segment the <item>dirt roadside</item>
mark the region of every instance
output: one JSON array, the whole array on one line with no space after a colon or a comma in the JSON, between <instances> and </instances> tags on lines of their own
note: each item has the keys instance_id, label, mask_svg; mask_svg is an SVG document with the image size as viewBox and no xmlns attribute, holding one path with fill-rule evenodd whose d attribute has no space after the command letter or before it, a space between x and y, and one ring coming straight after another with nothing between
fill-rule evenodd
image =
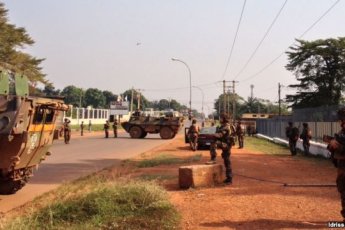
<instances>
[{"instance_id":1,"label":"dirt roadside","mask_svg":"<svg viewBox=\"0 0 345 230\"><path fill-rule=\"evenodd\" d=\"M327 221L341 221L340 208L340 199L336 187L285 187L282 183L301 184L335 184L336 170L329 161L315 158L293 157L288 155L278 156L269 155L246 149L238 149L236 145L232 150L232 163L234 174L233 185L228 186L221 185L210 188L202 188L182 190L178 186L178 165L158 166L147 168L142 168L136 171L134 176L145 175L158 176L168 179L160 180L162 185L168 190L172 202L182 215L182 229L328 229ZM162 153L174 155L181 157L191 157L196 154L202 154L202 160L198 164L202 164L209 160L209 150L192 152L184 142L183 135L178 135L171 144L162 146L140 157L148 158ZM217 163L223 164L220 155L220 150L218 150Z\"/></svg>"}]
</instances>

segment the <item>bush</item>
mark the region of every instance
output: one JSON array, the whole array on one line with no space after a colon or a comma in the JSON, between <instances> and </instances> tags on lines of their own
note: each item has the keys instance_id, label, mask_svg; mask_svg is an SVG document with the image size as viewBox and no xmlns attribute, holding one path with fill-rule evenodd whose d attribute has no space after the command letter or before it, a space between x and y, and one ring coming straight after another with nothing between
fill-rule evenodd
<instances>
[{"instance_id":1,"label":"bush","mask_svg":"<svg viewBox=\"0 0 345 230\"><path fill-rule=\"evenodd\" d=\"M88 191L78 193L65 199L63 197L57 198L55 202L34 212L29 216L16 219L10 225L5 227L5 229L172 229L176 228L179 220L179 216L173 206L169 202L167 194L164 189L152 182L127 181L126 183L101 183Z\"/></svg>"}]
</instances>

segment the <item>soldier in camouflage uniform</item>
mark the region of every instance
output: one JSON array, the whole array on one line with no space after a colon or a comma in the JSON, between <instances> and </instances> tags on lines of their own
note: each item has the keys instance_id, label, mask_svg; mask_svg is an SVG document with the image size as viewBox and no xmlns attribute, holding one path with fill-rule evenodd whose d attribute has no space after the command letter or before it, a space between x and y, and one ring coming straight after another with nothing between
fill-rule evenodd
<instances>
[{"instance_id":1,"label":"soldier in camouflage uniform","mask_svg":"<svg viewBox=\"0 0 345 230\"><path fill-rule=\"evenodd\" d=\"M336 168L337 168L337 176L336 180L337 188L340 194L341 198L341 203L342 207L341 214L343 218L343 221L345 221L345 107L339 110L338 111L338 117L341 122L341 129L336 137L337 138L332 139L327 147L332 154Z\"/></svg>"},{"instance_id":2,"label":"soldier in camouflage uniform","mask_svg":"<svg viewBox=\"0 0 345 230\"><path fill-rule=\"evenodd\" d=\"M113 130L114 138L117 138L117 129L118 123L116 119L115 118L113 125Z\"/></svg>"},{"instance_id":3,"label":"soldier in camouflage uniform","mask_svg":"<svg viewBox=\"0 0 345 230\"><path fill-rule=\"evenodd\" d=\"M64 135L64 140L65 144L69 144L71 135L70 120L66 118L65 117L63 125Z\"/></svg>"},{"instance_id":4,"label":"soldier in camouflage uniform","mask_svg":"<svg viewBox=\"0 0 345 230\"><path fill-rule=\"evenodd\" d=\"M188 136L190 145L192 150L195 151L197 147L197 142L199 131L199 129L196 124L196 120L194 118L192 121L192 124L188 130Z\"/></svg>"},{"instance_id":5,"label":"soldier in camouflage uniform","mask_svg":"<svg viewBox=\"0 0 345 230\"><path fill-rule=\"evenodd\" d=\"M297 142L299 138L299 129L296 127L294 127L292 122L288 122L288 126L286 128L285 132L287 139L288 137L289 142L289 146L292 157L293 156L297 154L297 147L296 149Z\"/></svg>"},{"instance_id":6,"label":"soldier in camouflage uniform","mask_svg":"<svg viewBox=\"0 0 345 230\"><path fill-rule=\"evenodd\" d=\"M230 160L231 153L231 149L232 145L233 145L235 132L234 127L230 125L228 116L225 114L223 114L220 121L221 125L218 130L215 136L220 143L220 146L222 150L222 154L221 155L224 161L226 180L225 178L224 183L231 184L232 184L232 177L231 158Z\"/></svg>"},{"instance_id":7,"label":"soldier in camouflage uniform","mask_svg":"<svg viewBox=\"0 0 345 230\"><path fill-rule=\"evenodd\" d=\"M104 125L105 137L106 138L110 137L109 136L109 129L110 125L108 119Z\"/></svg>"},{"instance_id":8,"label":"soldier in camouflage uniform","mask_svg":"<svg viewBox=\"0 0 345 230\"><path fill-rule=\"evenodd\" d=\"M211 142L210 145L210 161L209 161L205 164L215 164L216 162L217 151L216 153L217 145L216 140L215 140ZM214 122L212 122L211 127L214 127L215 126Z\"/></svg>"},{"instance_id":9,"label":"soldier in camouflage uniform","mask_svg":"<svg viewBox=\"0 0 345 230\"><path fill-rule=\"evenodd\" d=\"M310 141L310 140L312 137L310 128L308 127L308 123L303 123L303 129L301 134L300 137L303 141L304 154L307 155L309 155Z\"/></svg>"},{"instance_id":10,"label":"soldier in camouflage uniform","mask_svg":"<svg viewBox=\"0 0 345 230\"><path fill-rule=\"evenodd\" d=\"M239 148L243 148L244 146L244 133L241 126L241 121L238 121L236 128L236 134L238 138L239 146Z\"/></svg>"}]
</instances>

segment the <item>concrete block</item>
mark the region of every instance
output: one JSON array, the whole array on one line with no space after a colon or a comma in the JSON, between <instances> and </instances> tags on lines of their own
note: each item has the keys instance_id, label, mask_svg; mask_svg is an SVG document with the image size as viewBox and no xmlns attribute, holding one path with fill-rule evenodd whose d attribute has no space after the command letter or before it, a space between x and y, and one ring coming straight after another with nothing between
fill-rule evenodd
<instances>
[{"instance_id":1,"label":"concrete block","mask_svg":"<svg viewBox=\"0 0 345 230\"><path fill-rule=\"evenodd\" d=\"M224 173L223 166L220 164L214 164L212 165L201 165L181 166L179 169L179 184L180 188L182 188L186 189L191 187L195 188L200 187L209 187L213 186L218 183L222 183L224 179Z\"/></svg>"}]
</instances>

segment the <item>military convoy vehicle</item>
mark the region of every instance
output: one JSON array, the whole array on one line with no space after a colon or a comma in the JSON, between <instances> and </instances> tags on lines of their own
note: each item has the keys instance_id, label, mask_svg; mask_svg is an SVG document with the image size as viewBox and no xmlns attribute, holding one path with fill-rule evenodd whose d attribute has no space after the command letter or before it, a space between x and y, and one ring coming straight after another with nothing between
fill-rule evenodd
<instances>
[{"instance_id":1,"label":"military convoy vehicle","mask_svg":"<svg viewBox=\"0 0 345 230\"><path fill-rule=\"evenodd\" d=\"M55 98L48 98L29 96L28 79L24 76L16 75L14 76L9 74L4 70L0 71L0 194L12 194L22 188L33 174L34 169L45 159L47 155L50 155L49 148L53 141L54 131L59 128L55 124L62 123L62 112L68 110L68 106L61 99Z\"/></svg>"},{"instance_id":2,"label":"military convoy vehicle","mask_svg":"<svg viewBox=\"0 0 345 230\"><path fill-rule=\"evenodd\" d=\"M171 139L175 137L180 128L182 124L183 119L181 117L165 116L158 117L154 117L147 115L142 115L134 113L127 122L122 122L121 124L124 129L130 134L131 138L145 138L148 133L159 133L162 139Z\"/></svg>"}]
</instances>

